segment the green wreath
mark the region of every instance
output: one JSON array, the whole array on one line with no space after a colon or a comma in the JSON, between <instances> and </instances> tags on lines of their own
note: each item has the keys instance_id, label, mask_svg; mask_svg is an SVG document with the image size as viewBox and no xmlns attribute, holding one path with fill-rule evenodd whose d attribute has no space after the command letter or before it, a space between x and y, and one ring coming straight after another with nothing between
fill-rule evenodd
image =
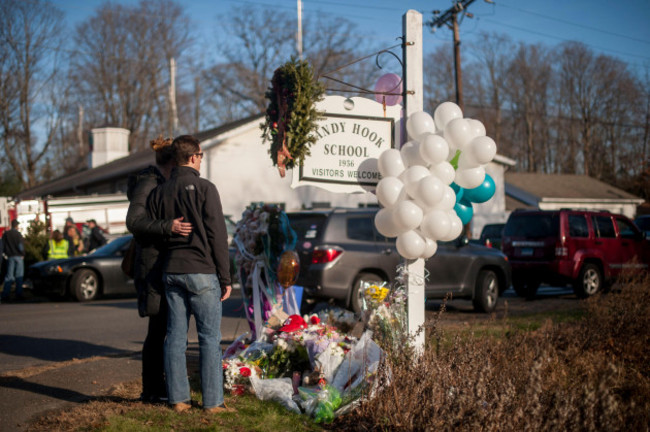
<instances>
[{"instance_id":1,"label":"green wreath","mask_svg":"<svg viewBox=\"0 0 650 432\"><path fill-rule=\"evenodd\" d=\"M269 151L274 165L278 167L283 177L285 168L293 168L296 164L301 165L305 157L310 155L310 146L316 142L316 137L313 133L317 128L316 121L323 115L315 109L315 103L322 100L325 90L323 85L314 80L311 66L305 61L293 59L275 70L271 83L265 95L269 102L266 112L265 122L261 124L263 140L272 142Z\"/></svg>"}]
</instances>

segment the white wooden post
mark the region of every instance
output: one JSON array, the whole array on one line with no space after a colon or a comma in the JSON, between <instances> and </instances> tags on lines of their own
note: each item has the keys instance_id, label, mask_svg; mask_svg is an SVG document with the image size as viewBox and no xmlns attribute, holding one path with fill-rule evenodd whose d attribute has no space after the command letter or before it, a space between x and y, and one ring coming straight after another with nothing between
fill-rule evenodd
<instances>
[{"instance_id":1,"label":"white wooden post","mask_svg":"<svg viewBox=\"0 0 650 432\"><path fill-rule=\"evenodd\" d=\"M403 74L405 94L404 101L404 117L402 121L402 138L404 142L408 140L406 133L406 120L413 112L423 111L423 77L422 16L418 11L410 10L403 17L404 49L403 47L404 70ZM408 300L408 331L413 336L423 326L425 319L424 272L424 259L407 260L408 278L407 282ZM421 352L424 347L424 328L414 339L415 349Z\"/></svg>"}]
</instances>

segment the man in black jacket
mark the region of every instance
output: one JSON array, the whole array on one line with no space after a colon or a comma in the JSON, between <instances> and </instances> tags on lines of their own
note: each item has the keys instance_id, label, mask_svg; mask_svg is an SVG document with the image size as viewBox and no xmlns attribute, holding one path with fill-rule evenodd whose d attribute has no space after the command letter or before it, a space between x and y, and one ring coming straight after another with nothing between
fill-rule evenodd
<instances>
[{"instance_id":1,"label":"man in black jacket","mask_svg":"<svg viewBox=\"0 0 650 432\"><path fill-rule=\"evenodd\" d=\"M91 219L87 221L89 227L91 231L89 237L87 250L89 252L107 243L107 241L102 232L102 229L99 227L94 219Z\"/></svg>"},{"instance_id":2,"label":"man in black jacket","mask_svg":"<svg viewBox=\"0 0 650 432\"><path fill-rule=\"evenodd\" d=\"M18 230L19 221L15 219L11 221L11 229L4 232L2 239L4 256L7 256L7 272L4 281L4 285L2 293L2 301L9 300L12 284L15 284L15 289L16 299L22 300L23 296L22 289L24 273L24 260L25 252L24 239L22 235Z\"/></svg>"},{"instance_id":3,"label":"man in black jacket","mask_svg":"<svg viewBox=\"0 0 650 432\"><path fill-rule=\"evenodd\" d=\"M187 334L190 314L194 314L199 338L200 372L204 410L213 413L227 411L223 398L223 376L221 367L220 328L222 309L220 304L230 296L231 288L226 226L219 195L214 184L200 177L200 167L203 156L198 139L188 135L176 137L172 144L177 164L168 180L153 191L149 200L148 207L152 217L156 219L170 219L181 216L192 225L192 233L187 237L170 237L166 243L167 248L164 269L165 292L168 305L168 326L165 344L165 369L169 402L178 413L191 408L189 382L187 376L186 360Z\"/></svg>"}]
</instances>

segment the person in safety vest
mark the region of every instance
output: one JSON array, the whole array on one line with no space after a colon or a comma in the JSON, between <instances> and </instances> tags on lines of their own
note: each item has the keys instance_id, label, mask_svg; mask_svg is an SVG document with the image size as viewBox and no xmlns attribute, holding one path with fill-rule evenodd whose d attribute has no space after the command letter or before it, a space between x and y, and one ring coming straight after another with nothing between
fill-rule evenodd
<instances>
[{"instance_id":1,"label":"person in safety vest","mask_svg":"<svg viewBox=\"0 0 650 432\"><path fill-rule=\"evenodd\" d=\"M52 234L51 238L48 242L46 246L46 255L48 260L67 258L69 257L68 253L69 247L68 241L64 239L62 234L59 230L55 230Z\"/></svg>"}]
</instances>

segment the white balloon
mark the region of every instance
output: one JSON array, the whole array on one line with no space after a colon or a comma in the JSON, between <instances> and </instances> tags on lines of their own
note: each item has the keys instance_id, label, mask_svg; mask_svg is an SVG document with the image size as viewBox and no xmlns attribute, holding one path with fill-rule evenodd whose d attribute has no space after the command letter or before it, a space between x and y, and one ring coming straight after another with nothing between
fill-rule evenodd
<instances>
[{"instance_id":1,"label":"white balloon","mask_svg":"<svg viewBox=\"0 0 650 432\"><path fill-rule=\"evenodd\" d=\"M394 208L393 213L393 220L395 225L399 228L400 232L410 231L416 228L421 224L423 216L423 211L416 203L411 200L405 200L397 203Z\"/></svg>"},{"instance_id":2,"label":"white balloon","mask_svg":"<svg viewBox=\"0 0 650 432\"><path fill-rule=\"evenodd\" d=\"M496 144L492 138L485 136L479 136L472 140L468 149L469 153L471 153L474 159L480 164L486 164L490 162L495 156L497 151Z\"/></svg>"},{"instance_id":3,"label":"white balloon","mask_svg":"<svg viewBox=\"0 0 650 432\"><path fill-rule=\"evenodd\" d=\"M432 206L432 209L445 210L453 209L456 202L456 194L454 190L450 186L446 185L443 189L442 197L437 203Z\"/></svg>"},{"instance_id":4,"label":"white balloon","mask_svg":"<svg viewBox=\"0 0 650 432\"><path fill-rule=\"evenodd\" d=\"M429 171L433 175L440 179L444 184L449 185L453 182L455 178L456 172L453 167L449 162L445 161L430 167Z\"/></svg>"},{"instance_id":5,"label":"white balloon","mask_svg":"<svg viewBox=\"0 0 650 432\"><path fill-rule=\"evenodd\" d=\"M448 213L448 215L450 226L446 236L440 240L447 241L451 241L455 239L460 236L463 231L463 226L461 220L453 210Z\"/></svg>"},{"instance_id":6,"label":"white balloon","mask_svg":"<svg viewBox=\"0 0 650 432\"><path fill-rule=\"evenodd\" d=\"M417 165L428 166L428 162L425 161L420 155L420 144L416 141L409 141L401 147L400 152L403 160L407 168Z\"/></svg>"},{"instance_id":7,"label":"white balloon","mask_svg":"<svg viewBox=\"0 0 650 432\"><path fill-rule=\"evenodd\" d=\"M444 189L446 185L441 182L436 176L428 175L419 181L415 190L415 196L414 198L417 204L424 208L432 207L442 199Z\"/></svg>"},{"instance_id":8,"label":"white balloon","mask_svg":"<svg viewBox=\"0 0 650 432\"><path fill-rule=\"evenodd\" d=\"M437 164L446 160L449 154L449 145L443 137L435 134L424 134L421 138L419 149L420 155L422 159L430 164Z\"/></svg>"},{"instance_id":9,"label":"white balloon","mask_svg":"<svg viewBox=\"0 0 650 432\"><path fill-rule=\"evenodd\" d=\"M457 118L450 121L445 128L444 136L451 147L464 151L474 137L470 129L470 123L466 120L461 118Z\"/></svg>"},{"instance_id":10,"label":"white balloon","mask_svg":"<svg viewBox=\"0 0 650 432\"><path fill-rule=\"evenodd\" d=\"M396 245L398 253L403 257L407 259L416 259L420 257L425 250L426 244L423 238L414 231L412 230L399 235L397 238Z\"/></svg>"},{"instance_id":11,"label":"white balloon","mask_svg":"<svg viewBox=\"0 0 650 432\"><path fill-rule=\"evenodd\" d=\"M405 185L407 193L413 198L415 198L416 191L418 182L423 178L431 174L427 168L419 165L416 165L409 168L400 175L400 179Z\"/></svg>"},{"instance_id":12,"label":"white balloon","mask_svg":"<svg viewBox=\"0 0 650 432\"><path fill-rule=\"evenodd\" d=\"M455 182L460 187L467 189L472 189L477 187L482 184L485 178L485 168L482 166L474 168L468 168L460 169L460 168L456 171Z\"/></svg>"},{"instance_id":13,"label":"white balloon","mask_svg":"<svg viewBox=\"0 0 650 432\"><path fill-rule=\"evenodd\" d=\"M460 154L458 161L458 169L475 168L481 165L473 156L470 151L465 151Z\"/></svg>"},{"instance_id":14,"label":"white balloon","mask_svg":"<svg viewBox=\"0 0 650 432\"><path fill-rule=\"evenodd\" d=\"M447 235L450 228L450 221L446 210L434 210L429 211L425 214L421 223L420 228L427 238L435 240L443 239Z\"/></svg>"},{"instance_id":15,"label":"white balloon","mask_svg":"<svg viewBox=\"0 0 650 432\"><path fill-rule=\"evenodd\" d=\"M381 153L378 159L378 167L380 174L384 177L396 177L400 175L406 168L403 161L399 150L395 149L388 149Z\"/></svg>"},{"instance_id":16,"label":"white balloon","mask_svg":"<svg viewBox=\"0 0 650 432\"><path fill-rule=\"evenodd\" d=\"M485 127L481 121L474 119L470 119L468 118L467 120L470 126L470 130L473 136L475 137L484 136L486 135L486 131Z\"/></svg>"},{"instance_id":17,"label":"white balloon","mask_svg":"<svg viewBox=\"0 0 650 432\"><path fill-rule=\"evenodd\" d=\"M406 198L406 191L403 183L398 177L384 177L377 183L376 194L379 203L384 207L390 207L394 205L398 202Z\"/></svg>"},{"instance_id":18,"label":"white balloon","mask_svg":"<svg viewBox=\"0 0 650 432\"><path fill-rule=\"evenodd\" d=\"M423 111L419 111L410 115L407 120L406 126L408 134L411 139L419 141L421 136L426 133L436 133L436 128L435 123L431 115Z\"/></svg>"},{"instance_id":19,"label":"white balloon","mask_svg":"<svg viewBox=\"0 0 650 432\"><path fill-rule=\"evenodd\" d=\"M458 118L463 118L463 114L461 108L456 104L452 102L443 102L435 109L434 114L435 123L438 130L444 130L447 124L452 120Z\"/></svg>"},{"instance_id":20,"label":"white balloon","mask_svg":"<svg viewBox=\"0 0 650 432\"><path fill-rule=\"evenodd\" d=\"M421 255L420 257L424 259L428 259L429 258L435 254L437 250L437 242L434 240L427 237L424 238L425 242L425 247L424 251Z\"/></svg>"},{"instance_id":21,"label":"white balloon","mask_svg":"<svg viewBox=\"0 0 650 432\"><path fill-rule=\"evenodd\" d=\"M399 235L400 231L393 221L393 213L392 209L385 208L378 211L375 216L375 226L379 232L386 237L396 237Z\"/></svg>"}]
</instances>

